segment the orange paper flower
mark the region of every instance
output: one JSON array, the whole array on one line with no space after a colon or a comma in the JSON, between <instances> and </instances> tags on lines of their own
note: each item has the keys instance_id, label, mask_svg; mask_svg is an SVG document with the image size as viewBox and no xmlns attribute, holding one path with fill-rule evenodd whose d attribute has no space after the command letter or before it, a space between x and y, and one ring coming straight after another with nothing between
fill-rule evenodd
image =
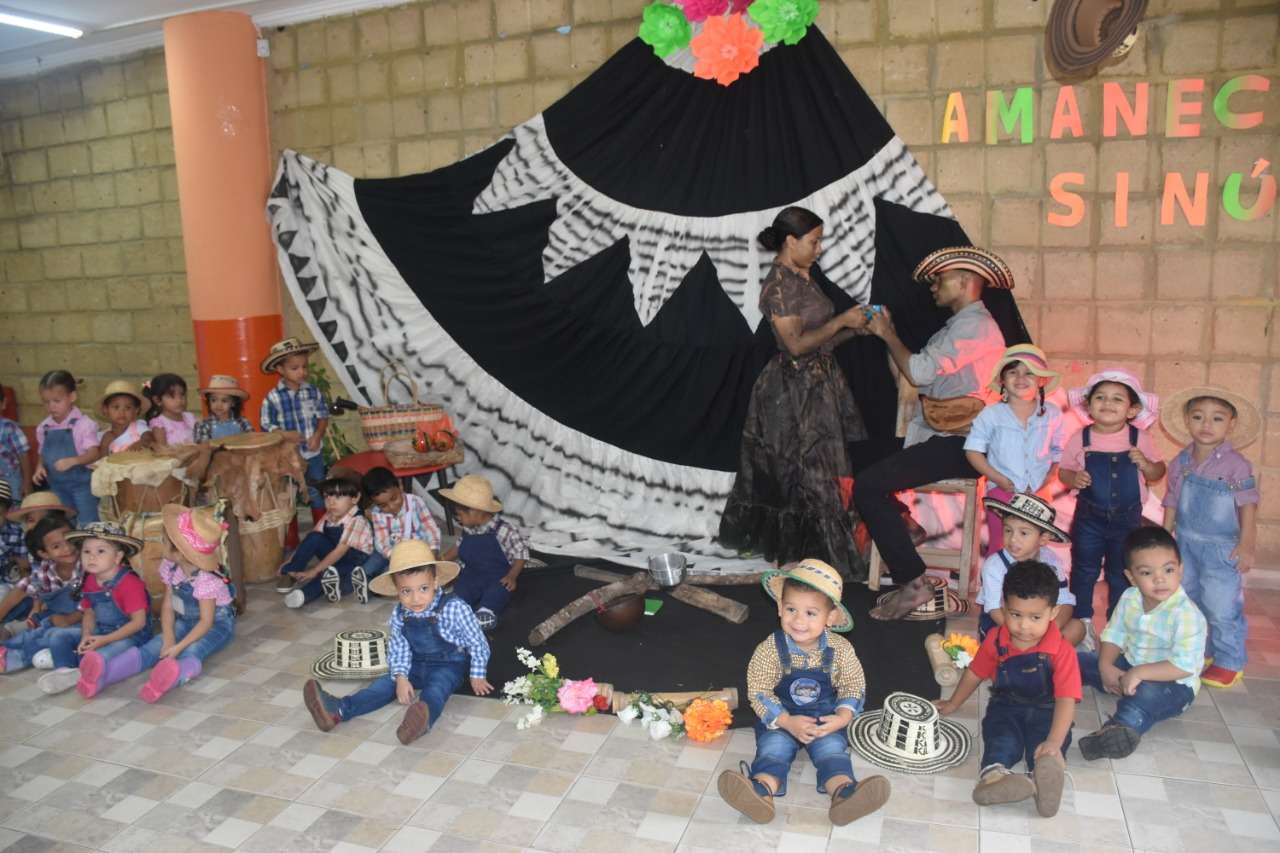
<instances>
[{"instance_id":1,"label":"orange paper flower","mask_svg":"<svg viewBox=\"0 0 1280 853\"><path fill-rule=\"evenodd\" d=\"M692 740L699 742L709 742L719 737L728 727L733 719L726 703L722 700L695 699L682 715L687 736Z\"/></svg>"},{"instance_id":2,"label":"orange paper flower","mask_svg":"<svg viewBox=\"0 0 1280 853\"><path fill-rule=\"evenodd\" d=\"M703 79L713 79L721 85L728 86L740 76L756 68L759 62L759 52L763 43L763 34L761 30L750 26L740 13L727 16L715 16L707 18L700 33L690 42L690 48L696 59L693 75Z\"/></svg>"}]
</instances>

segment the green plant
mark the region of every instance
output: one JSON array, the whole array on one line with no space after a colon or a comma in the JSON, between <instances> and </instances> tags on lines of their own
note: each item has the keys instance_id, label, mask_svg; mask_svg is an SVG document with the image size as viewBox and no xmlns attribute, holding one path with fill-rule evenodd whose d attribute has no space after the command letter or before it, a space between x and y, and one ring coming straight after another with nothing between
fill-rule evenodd
<instances>
[{"instance_id":1,"label":"green plant","mask_svg":"<svg viewBox=\"0 0 1280 853\"><path fill-rule=\"evenodd\" d=\"M323 457L327 468L339 460L354 453L354 448L341 429L331 414L325 434L322 447ZM308 381L322 393L326 400L332 400L332 392L333 386L323 365L313 358L308 362Z\"/></svg>"}]
</instances>

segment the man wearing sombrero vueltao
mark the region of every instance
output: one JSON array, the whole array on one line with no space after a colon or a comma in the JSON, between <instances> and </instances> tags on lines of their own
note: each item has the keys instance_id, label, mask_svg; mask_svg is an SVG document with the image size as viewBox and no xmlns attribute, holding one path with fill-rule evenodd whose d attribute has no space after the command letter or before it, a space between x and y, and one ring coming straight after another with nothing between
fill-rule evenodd
<instances>
[{"instance_id":1,"label":"man wearing sombrero vueltao","mask_svg":"<svg viewBox=\"0 0 1280 853\"><path fill-rule=\"evenodd\" d=\"M905 439L872 439L851 445L850 452L855 470L853 499L870 535L893 576L898 591L870 614L876 619L899 620L933 595L924 577L925 566L912 541L897 492L942 479L977 477L964 452L965 433L983 406L983 389L1006 346L1002 333L981 299L984 287L1013 289L1013 275L1005 263L991 252L974 247L950 247L933 252L916 267L914 279L928 284L936 304L953 312L951 319L915 354L899 338L887 308L872 316L867 330L882 339L902 376L919 390L923 404L909 425Z\"/></svg>"}]
</instances>

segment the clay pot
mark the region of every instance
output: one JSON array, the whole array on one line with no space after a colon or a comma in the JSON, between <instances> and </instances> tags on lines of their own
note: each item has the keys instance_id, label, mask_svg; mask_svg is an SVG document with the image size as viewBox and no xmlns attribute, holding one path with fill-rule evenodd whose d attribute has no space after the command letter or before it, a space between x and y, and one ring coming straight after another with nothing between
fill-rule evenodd
<instances>
[{"instance_id":1,"label":"clay pot","mask_svg":"<svg viewBox=\"0 0 1280 853\"><path fill-rule=\"evenodd\" d=\"M633 629L643 618L645 607L645 600L643 595L633 594L615 600L605 609L596 613L597 620L601 626L610 631L617 633L622 633Z\"/></svg>"}]
</instances>

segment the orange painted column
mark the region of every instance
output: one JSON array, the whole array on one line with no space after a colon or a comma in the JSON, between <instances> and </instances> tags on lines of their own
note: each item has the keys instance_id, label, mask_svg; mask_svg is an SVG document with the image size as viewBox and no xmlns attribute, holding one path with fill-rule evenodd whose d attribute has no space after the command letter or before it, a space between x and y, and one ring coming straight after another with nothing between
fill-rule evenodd
<instances>
[{"instance_id":1,"label":"orange painted column","mask_svg":"<svg viewBox=\"0 0 1280 853\"><path fill-rule=\"evenodd\" d=\"M276 254L264 213L273 173L269 135L265 61L257 56L258 33L249 15L214 11L173 17L164 23L164 43L188 289L201 385L213 374L231 374L252 394L243 414L256 424L261 398L276 384L276 377L263 375L258 366L272 344L284 336Z\"/></svg>"}]
</instances>

